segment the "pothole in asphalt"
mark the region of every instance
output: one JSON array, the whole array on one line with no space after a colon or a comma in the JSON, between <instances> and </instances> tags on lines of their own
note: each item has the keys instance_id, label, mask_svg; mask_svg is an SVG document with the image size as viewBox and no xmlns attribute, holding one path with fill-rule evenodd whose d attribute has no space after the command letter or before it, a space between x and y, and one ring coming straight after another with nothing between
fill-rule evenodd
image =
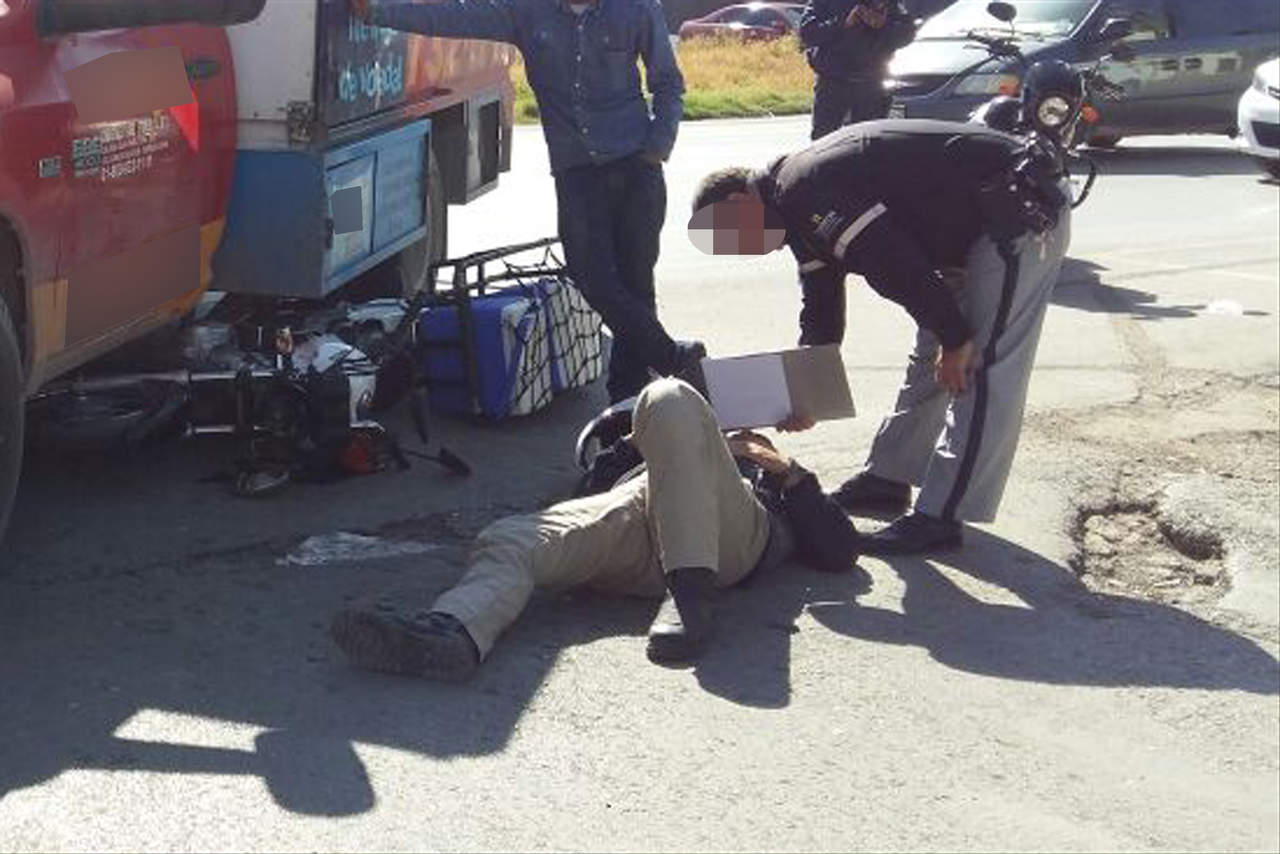
<instances>
[{"instance_id":1,"label":"pothole in asphalt","mask_svg":"<svg viewBox=\"0 0 1280 854\"><path fill-rule=\"evenodd\" d=\"M1153 503L1118 503L1097 507L1080 508L1072 533L1077 547L1072 567L1091 586L1101 591L1130 593L1166 602L1202 602L1218 598L1227 588L1222 539L1209 532L1183 529L1161 520Z\"/></svg>"}]
</instances>

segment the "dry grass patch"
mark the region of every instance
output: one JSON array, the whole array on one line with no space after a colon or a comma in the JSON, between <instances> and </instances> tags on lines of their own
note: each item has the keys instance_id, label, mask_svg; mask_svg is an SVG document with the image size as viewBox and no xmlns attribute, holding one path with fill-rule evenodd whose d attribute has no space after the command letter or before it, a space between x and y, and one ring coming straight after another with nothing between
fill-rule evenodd
<instances>
[{"instance_id":1,"label":"dry grass patch","mask_svg":"<svg viewBox=\"0 0 1280 854\"><path fill-rule=\"evenodd\" d=\"M692 119L760 116L805 113L811 109L813 77L795 37L770 41L744 42L733 39L697 39L681 42L677 48L677 58L686 81L685 118ZM516 121L531 124L538 120L538 110L525 76L523 64L518 55L511 72L516 94Z\"/></svg>"}]
</instances>

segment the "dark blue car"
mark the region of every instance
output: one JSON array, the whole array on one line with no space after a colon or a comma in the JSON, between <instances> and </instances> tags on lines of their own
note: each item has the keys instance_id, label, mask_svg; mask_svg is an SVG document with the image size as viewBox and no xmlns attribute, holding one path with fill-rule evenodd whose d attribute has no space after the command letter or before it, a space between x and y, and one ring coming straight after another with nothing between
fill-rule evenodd
<instances>
[{"instance_id":1,"label":"dark blue car","mask_svg":"<svg viewBox=\"0 0 1280 854\"><path fill-rule=\"evenodd\" d=\"M1133 31L1125 40L1124 60L1109 59L1100 67L1104 77L1125 90L1122 99L1095 104L1100 116L1088 132L1091 145L1113 146L1124 135L1186 133L1235 133L1236 105L1256 65L1280 54L1280 4L1275 0L1019 0L1014 24L1018 43L1027 60L1059 59L1088 68L1101 56L1110 53L1115 43L1099 37L1107 20L1129 19ZM913 43L898 51L889 69L893 116L965 120L979 104L998 94L1017 94L1023 66L1015 60L994 58L968 37L970 32L1007 36L1011 28L988 13L986 0L960 0L924 23Z\"/></svg>"}]
</instances>

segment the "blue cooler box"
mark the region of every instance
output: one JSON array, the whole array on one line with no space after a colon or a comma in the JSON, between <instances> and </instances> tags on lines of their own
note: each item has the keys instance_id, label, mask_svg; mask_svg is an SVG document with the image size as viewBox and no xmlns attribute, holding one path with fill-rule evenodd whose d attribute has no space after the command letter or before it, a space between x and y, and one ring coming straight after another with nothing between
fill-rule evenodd
<instances>
[{"instance_id":1,"label":"blue cooler box","mask_svg":"<svg viewBox=\"0 0 1280 854\"><path fill-rule=\"evenodd\" d=\"M419 315L418 334L425 361L424 369L433 408L447 414L469 416L478 414L490 419L529 414L550 403L553 391L545 311L532 291L513 287L470 299L474 330L474 342L463 341L457 305L430 306ZM463 347L472 346L477 376L474 401L468 386Z\"/></svg>"}]
</instances>

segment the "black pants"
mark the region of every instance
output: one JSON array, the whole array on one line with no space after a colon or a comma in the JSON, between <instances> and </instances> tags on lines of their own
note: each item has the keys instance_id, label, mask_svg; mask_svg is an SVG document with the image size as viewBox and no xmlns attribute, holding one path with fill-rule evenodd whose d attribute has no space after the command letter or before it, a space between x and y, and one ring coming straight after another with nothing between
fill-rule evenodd
<instances>
[{"instance_id":1,"label":"black pants","mask_svg":"<svg viewBox=\"0 0 1280 854\"><path fill-rule=\"evenodd\" d=\"M815 79L811 139L817 139L847 124L883 118L887 115L890 100L886 94L881 79L871 79L851 81L817 74Z\"/></svg>"},{"instance_id":2,"label":"black pants","mask_svg":"<svg viewBox=\"0 0 1280 854\"><path fill-rule=\"evenodd\" d=\"M666 376L674 367L676 346L657 318L653 270L659 254L660 232L665 218L666 190L662 168L635 155L605 164L576 167L555 175L560 233L571 278L589 303L601 316L613 334L614 343L607 386L611 402L636 394L649 382L649 368Z\"/></svg>"}]
</instances>

